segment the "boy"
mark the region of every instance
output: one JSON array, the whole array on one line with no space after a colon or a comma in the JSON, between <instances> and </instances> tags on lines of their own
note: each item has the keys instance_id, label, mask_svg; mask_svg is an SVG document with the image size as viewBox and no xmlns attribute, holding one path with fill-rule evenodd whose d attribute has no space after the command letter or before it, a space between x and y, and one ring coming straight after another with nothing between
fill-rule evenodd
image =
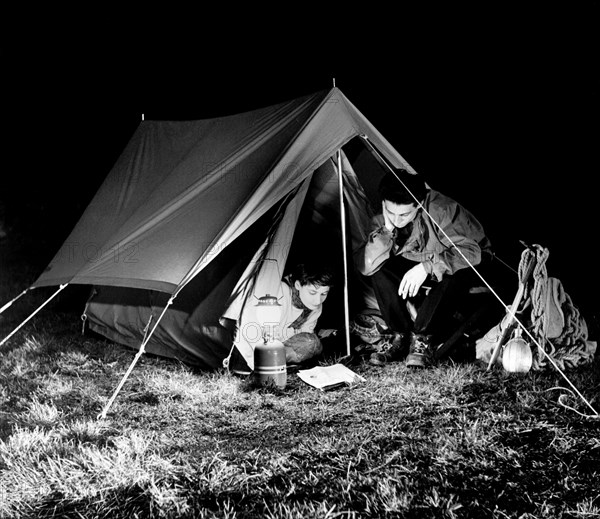
<instances>
[{"instance_id":1,"label":"boy","mask_svg":"<svg viewBox=\"0 0 600 519\"><path fill-rule=\"evenodd\" d=\"M442 341L449 332L443 327L449 323L459 297L463 296L480 279L470 267L487 263L492 257L491 245L481 225L473 215L454 200L429 188L421 177L402 169L388 174L380 182L381 213L373 217L371 231L366 240L353 254L359 273L370 278L383 319L398 338L386 353L375 353L370 357L371 364L382 365L400 358L409 339L407 365L411 367L425 367L430 359L432 343ZM410 311L418 306L417 314L411 316ZM426 280L430 290L421 290Z\"/></svg>"},{"instance_id":2,"label":"boy","mask_svg":"<svg viewBox=\"0 0 600 519\"><path fill-rule=\"evenodd\" d=\"M333 273L328 267L310 262L296 264L292 271L280 281L279 291L275 296L279 304L281 317L278 323L269 323L273 338L282 341L286 350L286 361L291 364L296 364L307 360L321 353L323 349L321 341L315 330L325 302L333 285L334 277ZM238 322L238 329L230 362L231 370L239 374L249 374L250 371L240 351L250 352L263 338L262 330L256 313L256 307L252 301L248 301Z\"/></svg>"}]
</instances>

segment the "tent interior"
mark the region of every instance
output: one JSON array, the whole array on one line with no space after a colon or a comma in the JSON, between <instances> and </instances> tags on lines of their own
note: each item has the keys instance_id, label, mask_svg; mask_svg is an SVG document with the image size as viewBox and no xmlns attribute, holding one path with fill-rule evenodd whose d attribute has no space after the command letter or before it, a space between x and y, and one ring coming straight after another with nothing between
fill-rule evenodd
<instances>
[{"instance_id":1,"label":"tent interior","mask_svg":"<svg viewBox=\"0 0 600 519\"><path fill-rule=\"evenodd\" d=\"M345 223L342 227L336 156L332 157L317 168L307 180L309 184L295 225L280 243L269 245L285 248L283 264L277 266L283 278L295 264L314 258L326 259L336 274L336 282L323 308L318 327L339 330L337 345L345 351L346 293L349 319L373 305L374 300L367 281L354 270L351 251L366 237L371 216L380 203L377 196L377 184L389 168L382 157L360 137L355 137L342 147ZM203 369L218 369L231 352L232 340L231 332L221 325L220 319L233 298L237 286L266 240L272 239L287 205L298 195L299 189L295 188L269 210L254 224L227 246L214 252L210 262L178 293L156 327L144 350L149 353L172 358ZM110 286L94 286L84 313L90 331L137 350L170 298L170 294L153 290ZM343 231L345 227L346 266L343 253ZM502 314L494 313L490 323Z\"/></svg>"}]
</instances>

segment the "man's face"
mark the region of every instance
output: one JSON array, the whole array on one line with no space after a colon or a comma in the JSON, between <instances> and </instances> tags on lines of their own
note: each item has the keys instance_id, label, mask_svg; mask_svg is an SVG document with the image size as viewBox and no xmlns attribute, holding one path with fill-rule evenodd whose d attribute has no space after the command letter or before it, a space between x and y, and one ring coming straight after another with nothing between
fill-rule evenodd
<instances>
[{"instance_id":1,"label":"man's face","mask_svg":"<svg viewBox=\"0 0 600 519\"><path fill-rule=\"evenodd\" d=\"M382 204L383 210L386 214L386 216L393 225L397 228L403 228L415 219L419 208L418 208L416 204L397 204L388 200L384 200Z\"/></svg>"},{"instance_id":2,"label":"man's face","mask_svg":"<svg viewBox=\"0 0 600 519\"><path fill-rule=\"evenodd\" d=\"M328 295L330 288L329 286L319 286L311 284L301 285L299 281L295 281L295 287L298 289L300 298L303 304L311 311L316 309L324 302Z\"/></svg>"}]
</instances>

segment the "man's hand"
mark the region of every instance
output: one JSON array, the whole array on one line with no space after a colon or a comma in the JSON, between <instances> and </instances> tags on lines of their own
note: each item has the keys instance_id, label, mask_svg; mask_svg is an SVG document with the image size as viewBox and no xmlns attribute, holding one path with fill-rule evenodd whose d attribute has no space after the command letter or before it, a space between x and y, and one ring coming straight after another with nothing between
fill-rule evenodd
<instances>
[{"instance_id":1,"label":"man's hand","mask_svg":"<svg viewBox=\"0 0 600 519\"><path fill-rule=\"evenodd\" d=\"M398 294L404 299L415 296L428 275L422 263L419 263L406 272L399 286Z\"/></svg>"},{"instance_id":2,"label":"man's hand","mask_svg":"<svg viewBox=\"0 0 600 519\"><path fill-rule=\"evenodd\" d=\"M390 232L394 232L395 226L391 221L389 218L386 207L385 208L385 203L386 202L382 201L382 214L384 218L385 226Z\"/></svg>"}]
</instances>

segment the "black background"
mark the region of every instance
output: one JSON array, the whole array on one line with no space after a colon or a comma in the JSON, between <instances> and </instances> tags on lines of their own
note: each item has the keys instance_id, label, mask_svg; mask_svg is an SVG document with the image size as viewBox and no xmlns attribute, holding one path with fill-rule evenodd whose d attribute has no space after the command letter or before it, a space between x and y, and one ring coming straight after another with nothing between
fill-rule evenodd
<instances>
[{"instance_id":1,"label":"black background","mask_svg":"<svg viewBox=\"0 0 600 519\"><path fill-rule=\"evenodd\" d=\"M382 12L366 5L346 19L330 13L312 11L293 29L287 16L266 24L244 23L245 13L237 13L237 25L230 18L203 16L201 24L178 24L190 15L186 12L144 25L131 18L117 28L116 15L94 30L82 20L67 31L49 23L40 34L33 29L2 39L2 169L1 210L12 237L35 242L35 261L43 268L66 237L145 114L145 119L197 119L233 114L290 99L336 85L431 185L469 207L483 222L499 256L516 270L522 248L519 239L549 247L548 273L561 279L567 290L588 315L597 314L599 295L596 192L599 106L598 1L563 4L542 3L453 5L442 9L428 2L419 13Z\"/></svg>"}]
</instances>

